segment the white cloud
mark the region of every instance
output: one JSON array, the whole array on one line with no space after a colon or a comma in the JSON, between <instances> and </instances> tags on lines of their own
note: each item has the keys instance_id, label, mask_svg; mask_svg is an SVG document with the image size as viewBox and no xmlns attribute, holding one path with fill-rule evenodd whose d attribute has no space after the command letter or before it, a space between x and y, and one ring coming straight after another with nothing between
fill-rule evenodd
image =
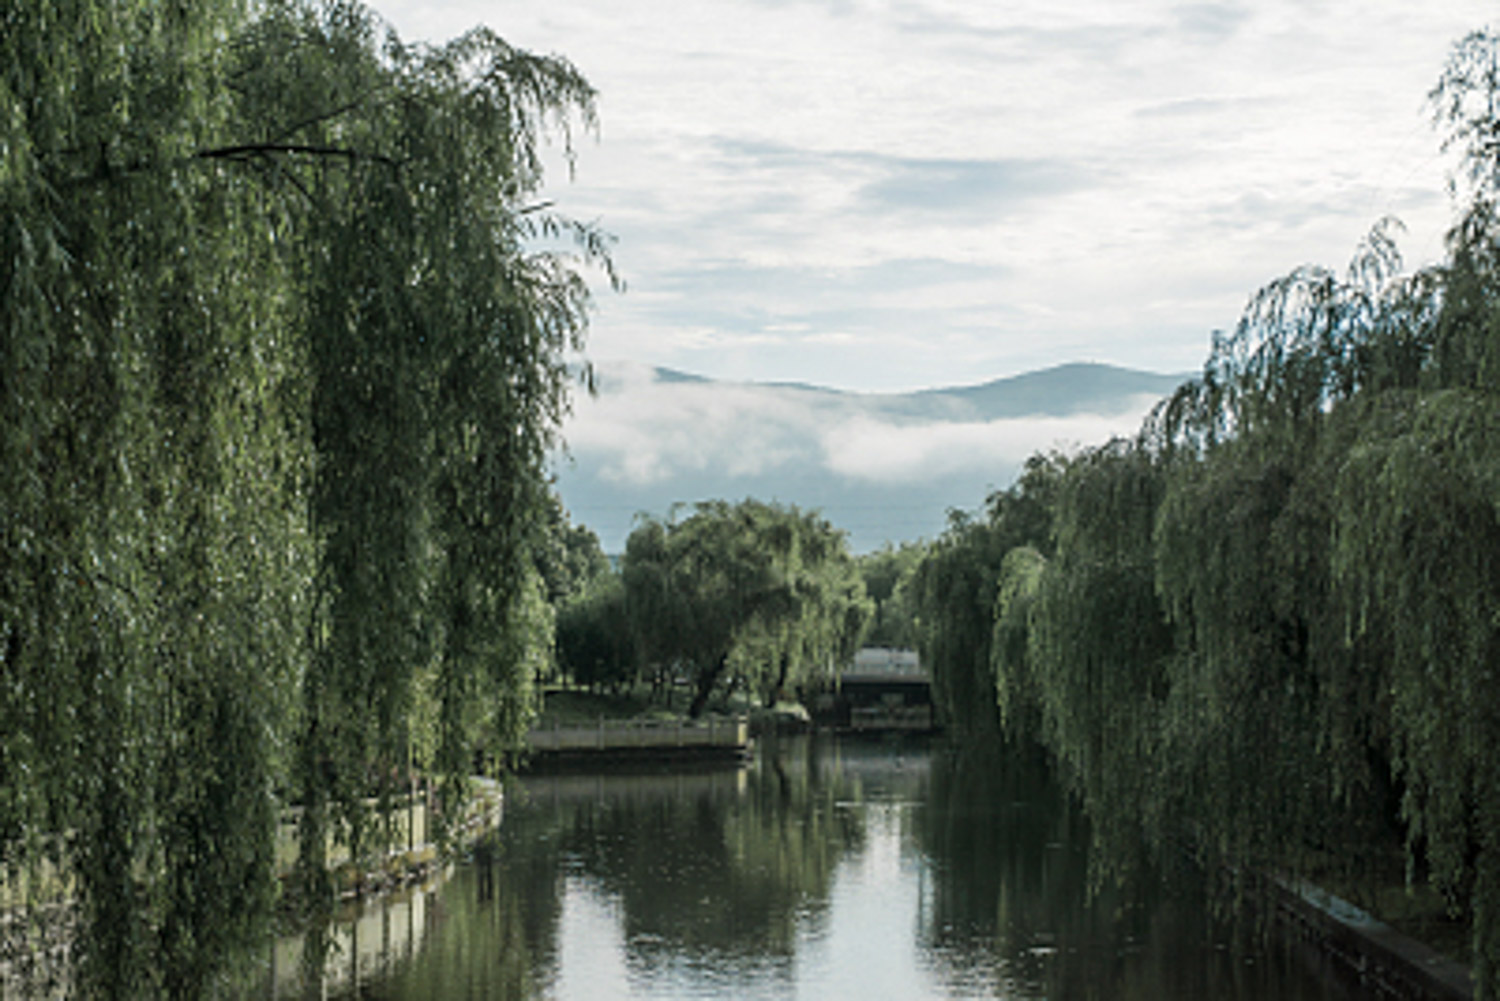
<instances>
[{"instance_id":1,"label":"white cloud","mask_svg":"<svg viewBox=\"0 0 1500 1001\"><path fill-rule=\"evenodd\" d=\"M907 425L863 417L853 418L829 429L821 435L824 462L829 470L842 476L885 484L918 482L976 468L1003 468L1016 466L1035 453L1055 449L1072 452L1081 446L1102 444L1117 435L1132 435L1157 399L1147 396L1127 410L1111 414L1083 414L1066 417L1033 417L974 422L935 422Z\"/></svg>"}]
</instances>

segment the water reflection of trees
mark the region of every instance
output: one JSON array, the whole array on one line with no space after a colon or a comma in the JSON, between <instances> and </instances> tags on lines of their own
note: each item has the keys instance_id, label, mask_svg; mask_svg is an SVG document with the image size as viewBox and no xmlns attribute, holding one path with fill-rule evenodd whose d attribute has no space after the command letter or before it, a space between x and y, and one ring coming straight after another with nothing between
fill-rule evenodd
<instances>
[{"instance_id":1,"label":"water reflection of trees","mask_svg":"<svg viewBox=\"0 0 1500 1001\"><path fill-rule=\"evenodd\" d=\"M560 945L564 900L580 880L617 910L629 964L639 973L676 965L721 968L732 977L790 970L800 924L826 910L836 866L864 844L863 816L843 806L867 784L857 764L847 776L837 757L827 759L804 740L764 753L752 769L673 774L561 776L528 779L512 792L500 837L477 847L474 857L439 888L377 902L360 916L327 928L333 948L322 970L301 970L300 985L311 992L411 999L466 997L533 997L545 993L561 974ZM288 990L305 949L294 939L284 941L268 972L276 994Z\"/></svg>"},{"instance_id":2,"label":"water reflection of trees","mask_svg":"<svg viewBox=\"0 0 1500 1001\"><path fill-rule=\"evenodd\" d=\"M709 957L778 962L793 955L799 920L825 907L837 861L863 843L862 819L855 812L836 808L840 783L810 757L805 744L766 755L748 772L661 776L615 776L608 779L554 780L529 783L532 803L507 818L507 843L530 853L545 844L561 863L554 899L567 877L586 879L617 904L631 962L653 966L663 961ZM544 824L554 833L541 841L524 827Z\"/></svg>"},{"instance_id":3,"label":"water reflection of trees","mask_svg":"<svg viewBox=\"0 0 1500 1001\"><path fill-rule=\"evenodd\" d=\"M437 1001L456 998L531 998L554 966L560 903L555 887L557 862L547 851L523 852L502 862L494 840L480 841L468 862L430 883L411 887L334 912L326 922L304 926L299 933L275 939L255 969L225 981L212 996L225 998L300 997L400 998L404 1001Z\"/></svg>"},{"instance_id":4,"label":"water reflection of trees","mask_svg":"<svg viewBox=\"0 0 1500 1001\"><path fill-rule=\"evenodd\" d=\"M1320 984L1286 955L1261 956L1252 963L1235 946L1231 929L1207 921L1200 875L1183 859L1169 870L1138 866L1130 883L1089 890L1088 823L1053 778L1044 758L1034 753L971 752L935 757L929 794L915 829L932 864L932 876L919 921L919 942L937 979L947 987L968 994L1060 998L1339 997L1334 988Z\"/></svg>"},{"instance_id":5,"label":"water reflection of trees","mask_svg":"<svg viewBox=\"0 0 1500 1001\"><path fill-rule=\"evenodd\" d=\"M462 891L435 895L440 904L428 919L438 926L409 961L391 966L374 986L360 991L360 997L397 997L407 1001L445 1001L456 998L522 998L534 996L537 964L533 949L536 927L528 921L526 911L533 898L526 894L494 892L494 862L484 862L465 874Z\"/></svg>"}]
</instances>

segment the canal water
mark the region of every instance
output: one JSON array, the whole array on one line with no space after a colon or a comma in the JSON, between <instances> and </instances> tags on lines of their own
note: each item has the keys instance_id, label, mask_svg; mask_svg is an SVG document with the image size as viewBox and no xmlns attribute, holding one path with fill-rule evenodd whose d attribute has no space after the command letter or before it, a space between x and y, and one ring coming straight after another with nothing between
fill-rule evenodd
<instances>
[{"instance_id":1,"label":"canal water","mask_svg":"<svg viewBox=\"0 0 1500 1001\"><path fill-rule=\"evenodd\" d=\"M748 769L527 777L510 790L499 835L438 883L375 901L334 930L335 950L321 972L309 972L298 940L283 940L257 980L254 996L408 999L808 998L831 999L1332 999L1351 996L1288 953L1213 917L1201 890L1180 872L1143 881L1136 890L1089 893L1087 827L1037 765L954 751L930 743L806 738L764 744Z\"/></svg>"}]
</instances>

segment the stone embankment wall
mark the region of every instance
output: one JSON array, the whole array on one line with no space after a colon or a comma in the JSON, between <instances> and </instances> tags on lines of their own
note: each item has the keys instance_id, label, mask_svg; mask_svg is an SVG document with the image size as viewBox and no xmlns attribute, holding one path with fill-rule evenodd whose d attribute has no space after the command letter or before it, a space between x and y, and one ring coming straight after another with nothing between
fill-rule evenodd
<instances>
[{"instance_id":1,"label":"stone embankment wall","mask_svg":"<svg viewBox=\"0 0 1500 1001\"><path fill-rule=\"evenodd\" d=\"M1311 945L1374 997L1405 1001L1472 1001L1475 995L1469 967L1445 957L1424 944L1404 935L1357 907L1310 884L1272 878L1270 888L1278 920L1289 929L1295 940Z\"/></svg>"},{"instance_id":2,"label":"stone embankment wall","mask_svg":"<svg viewBox=\"0 0 1500 1001\"><path fill-rule=\"evenodd\" d=\"M331 834L327 850L327 861L330 868L339 872L341 894L347 897L400 884L421 877L442 860L441 846L435 842L435 827L426 798L417 794L398 800L388 819L378 821L391 824L390 848L379 854L367 857L354 866L348 845L335 842ZM470 780L471 795L465 806L462 817L450 834L454 847L461 848L500 823L503 809L503 788L494 779L475 777ZM289 808L283 812L276 839L276 862L278 874L286 880L294 870L299 852L299 809ZM373 800L368 806L375 810Z\"/></svg>"}]
</instances>

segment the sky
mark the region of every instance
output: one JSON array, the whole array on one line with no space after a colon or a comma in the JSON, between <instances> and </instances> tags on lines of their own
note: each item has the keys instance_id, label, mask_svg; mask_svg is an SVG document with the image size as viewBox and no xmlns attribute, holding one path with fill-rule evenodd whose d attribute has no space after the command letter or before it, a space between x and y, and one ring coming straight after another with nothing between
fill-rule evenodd
<instances>
[{"instance_id":1,"label":"sky","mask_svg":"<svg viewBox=\"0 0 1500 1001\"><path fill-rule=\"evenodd\" d=\"M408 40L441 41L481 22L521 49L568 57L598 90L599 133L581 140L572 181L558 156L547 195L564 212L615 234L615 261L629 288L619 295L598 282L587 357L656 365L737 381L798 381L867 392L977 383L1069 361L1098 361L1161 372L1190 371L1204 362L1213 330L1231 328L1255 289L1304 262L1341 267L1376 220L1394 214L1408 226L1400 245L1412 266L1438 259L1453 207L1444 184L1451 167L1425 101L1453 43L1494 15L1493 4L1471 0L1328 0L1180 3L1151 0L701 0L691 3L602 0L376 0L375 7Z\"/></svg>"}]
</instances>

